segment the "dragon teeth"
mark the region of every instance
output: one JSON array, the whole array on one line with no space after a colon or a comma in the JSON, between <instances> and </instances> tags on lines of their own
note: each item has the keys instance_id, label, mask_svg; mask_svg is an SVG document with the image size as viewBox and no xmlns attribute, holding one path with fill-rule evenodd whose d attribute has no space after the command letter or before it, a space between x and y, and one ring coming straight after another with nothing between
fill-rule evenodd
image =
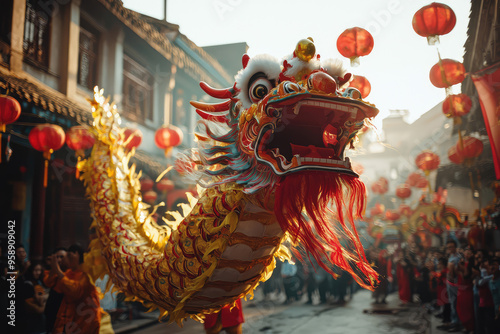
<instances>
[{"instance_id":1,"label":"dragon teeth","mask_svg":"<svg viewBox=\"0 0 500 334\"><path fill-rule=\"evenodd\" d=\"M306 157L302 158L299 156L298 155L298 160L300 163L307 162L326 163L331 164L342 165L349 168L350 166L350 162L347 157L346 160L346 161L331 159L319 158L314 158Z\"/></svg>"}]
</instances>

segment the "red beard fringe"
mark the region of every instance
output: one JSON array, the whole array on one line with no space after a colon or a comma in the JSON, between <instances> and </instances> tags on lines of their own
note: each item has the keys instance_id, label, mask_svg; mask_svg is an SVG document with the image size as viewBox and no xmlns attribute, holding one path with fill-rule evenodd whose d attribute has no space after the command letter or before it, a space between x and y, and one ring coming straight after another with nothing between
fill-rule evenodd
<instances>
[{"instance_id":1,"label":"red beard fringe","mask_svg":"<svg viewBox=\"0 0 500 334\"><path fill-rule=\"evenodd\" d=\"M311 254L320 266L332 275L336 276L331 265L335 265L350 273L353 277L362 287L372 290L379 281L377 272L367 262L354 222L355 218L360 218L365 208L365 186L358 178L348 175L329 172L311 171L307 172L288 175L281 180L275 192L275 211L277 219L283 231L288 232L294 245L302 245L310 256ZM334 206L337 211L332 211ZM347 219L350 226L346 225ZM303 209L307 216L303 215Z\"/></svg>"}]
</instances>

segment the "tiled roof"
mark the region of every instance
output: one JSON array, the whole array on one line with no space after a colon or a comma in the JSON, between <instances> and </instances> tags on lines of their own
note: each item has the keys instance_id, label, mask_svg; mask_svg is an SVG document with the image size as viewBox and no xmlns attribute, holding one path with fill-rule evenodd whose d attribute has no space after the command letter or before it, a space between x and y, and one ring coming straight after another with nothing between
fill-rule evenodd
<instances>
[{"instance_id":1,"label":"tiled roof","mask_svg":"<svg viewBox=\"0 0 500 334\"><path fill-rule=\"evenodd\" d=\"M42 84L35 83L9 72L6 72L0 68L0 89L8 90L9 95L19 100L28 102L44 110L59 114L74 120L78 123L88 125L92 124L92 117L90 108L85 108L67 99L67 97L61 93L46 87ZM165 170L166 166L160 158L152 156L142 150L137 150L131 161L152 178L156 178L159 174Z\"/></svg>"},{"instance_id":2,"label":"tiled roof","mask_svg":"<svg viewBox=\"0 0 500 334\"><path fill-rule=\"evenodd\" d=\"M10 72L8 73L0 70L0 88L8 90L10 95L33 104L45 110L63 115L64 116L74 119L77 123L90 125L92 122L92 117L90 108L84 108L78 104L68 100L66 96L58 91L52 90L44 85L35 83Z\"/></svg>"},{"instance_id":3,"label":"tiled roof","mask_svg":"<svg viewBox=\"0 0 500 334\"><path fill-rule=\"evenodd\" d=\"M97 0L101 3L115 16L162 55L168 60L178 67L183 69L192 77L196 80L205 81L216 86L221 86L219 82L214 82L213 78L196 62L190 57L180 48L174 45L151 24L141 17L139 13L125 8L120 0ZM212 57L206 55L206 61L212 65L230 84L233 80Z\"/></svg>"}]
</instances>

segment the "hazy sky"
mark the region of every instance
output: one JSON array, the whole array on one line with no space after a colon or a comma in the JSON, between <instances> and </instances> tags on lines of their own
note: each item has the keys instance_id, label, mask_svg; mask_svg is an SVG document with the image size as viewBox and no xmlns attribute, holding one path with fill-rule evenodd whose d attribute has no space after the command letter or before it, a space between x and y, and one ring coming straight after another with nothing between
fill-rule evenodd
<instances>
[{"instance_id":1,"label":"hazy sky","mask_svg":"<svg viewBox=\"0 0 500 334\"><path fill-rule=\"evenodd\" d=\"M412 18L415 12L433 1L411 0L308 0L168 0L167 11L167 21L180 25L180 31L199 46L246 42L249 46L249 55L268 53L279 58L292 53L298 40L309 36L314 38L316 49L323 59L332 58L341 58L352 73L365 76L371 82L372 92L366 99L381 109L375 124L380 124L381 119L388 115L390 109L409 109L411 122L445 98L445 90L434 87L429 80L429 70L438 60L436 48L428 45L426 38L417 35L412 28ZM448 34L440 37L439 49L441 57L463 61L463 46L466 39L470 2L465 0L441 0L455 11L457 19L456 27ZM343 30L356 26L370 30L376 43L370 55L361 58L361 66L350 69L349 61L339 54L336 47L336 40ZM123 0L126 7L157 18L163 18L163 0ZM460 85L452 87L455 94L460 92Z\"/></svg>"}]
</instances>

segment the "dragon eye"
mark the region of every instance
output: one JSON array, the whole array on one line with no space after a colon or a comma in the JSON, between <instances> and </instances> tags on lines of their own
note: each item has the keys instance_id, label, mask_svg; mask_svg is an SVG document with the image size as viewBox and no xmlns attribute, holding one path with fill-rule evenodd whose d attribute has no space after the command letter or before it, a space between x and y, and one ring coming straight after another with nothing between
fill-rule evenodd
<instances>
[{"instance_id":1,"label":"dragon eye","mask_svg":"<svg viewBox=\"0 0 500 334\"><path fill-rule=\"evenodd\" d=\"M252 101L254 103L258 102L268 94L272 87L272 86L269 80L263 78L259 78L252 84L249 90L249 94Z\"/></svg>"}]
</instances>

